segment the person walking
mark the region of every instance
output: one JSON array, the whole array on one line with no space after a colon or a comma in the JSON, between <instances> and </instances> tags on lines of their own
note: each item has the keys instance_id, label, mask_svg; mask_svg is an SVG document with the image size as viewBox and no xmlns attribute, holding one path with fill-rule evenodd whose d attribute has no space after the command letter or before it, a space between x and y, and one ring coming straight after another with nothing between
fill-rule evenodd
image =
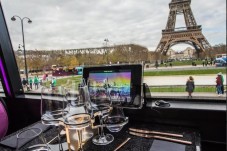
<instances>
[{"instance_id":1,"label":"person walking","mask_svg":"<svg viewBox=\"0 0 227 151\"><path fill-rule=\"evenodd\" d=\"M28 92L30 89L29 84L28 86L28 82L24 77L22 81L23 89L25 90L26 88Z\"/></svg>"},{"instance_id":2,"label":"person walking","mask_svg":"<svg viewBox=\"0 0 227 151\"><path fill-rule=\"evenodd\" d=\"M36 77L35 75L34 80L35 89L38 89L39 80L37 76Z\"/></svg>"},{"instance_id":3,"label":"person walking","mask_svg":"<svg viewBox=\"0 0 227 151\"><path fill-rule=\"evenodd\" d=\"M224 77L222 73L223 72L219 72L219 74L221 77L221 87L222 95L224 95Z\"/></svg>"},{"instance_id":4,"label":"person walking","mask_svg":"<svg viewBox=\"0 0 227 151\"><path fill-rule=\"evenodd\" d=\"M208 64L208 61L206 57L205 62L205 66L209 65Z\"/></svg>"},{"instance_id":5,"label":"person walking","mask_svg":"<svg viewBox=\"0 0 227 151\"><path fill-rule=\"evenodd\" d=\"M186 90L188 93L188 98L192 98L192 94L195 88L194 81L194 80L192 76L189 76L189 78L186 83Z\"/></svg>"},{"instance_id":6,"label":"person walking","mask_svg":"<svg viewBox=\"0 0 227 151\"><path fill-rule=\"evenodd\" d=\"M23 88L26 88L27 84L27 81L24 77L22 81Z\"/></svg>"},{"instance_id":7,"label":"person walking","mask_svg":"<svg viewBox=\"0 0 227 151\"><path fill-rule=\"evenodd\" d=\"M172 62L170 62L169 65L172 69Z\"/></svg>"},{"instance_id":8,"label":"person walking","mask_svg":"<svg viewBox=\"0 0 227 151\"><path fill-rule=\"evenodd\" d=\"M220 73L219 72L216 78L216 87L218 96L220 96L222 93L222 77Z\"/></svg>"},{"instance_id":9,"label":"person walking","mask_svg":"<svg viewBox=\"0 0 227 151\"><path fill-rule=\"evenodd\" d=\"M28 79L29 82L30 88L32 91L32 87L33 81L31 77L29 77L29 81Z\"/></svg>"},{"instance_id":10,"label":"person walking","mask_svg":"<svg viewBox=\"0 0 227 151\"><path fill-rule=\"evenodd\" d=\"M56 87L57 82L55 77L54 79L53 77L51 84L52 88L55 87Z\"/></svg>"},{"instance_id":11,"label":"person walking","mask_svg":"<svg viewBox=\"0 0 227 151\"><path fill-rule=\"evenodd\" d=\"M46 79L46 74L43 74L42 80L45 81Z\"/></svg>"},{"instance_id":12,"label":"person walking","mask_svg":"<svg viewBox=\"0 0 227 151\"><path fill-rule=\"evenodd\" d=\"M155 67L157 70L159 65L157 59L155 63Z\"/></svg>"},{"instance_id":13,"label":"person walking","mask_svg":"<svg viewBox=\"0 0 227 151\"><path fill-rule=\"evenodd\" d=\"M202 64L204 68L205 62L205 60L202 60Z\"/></svg>"}]
</instances>

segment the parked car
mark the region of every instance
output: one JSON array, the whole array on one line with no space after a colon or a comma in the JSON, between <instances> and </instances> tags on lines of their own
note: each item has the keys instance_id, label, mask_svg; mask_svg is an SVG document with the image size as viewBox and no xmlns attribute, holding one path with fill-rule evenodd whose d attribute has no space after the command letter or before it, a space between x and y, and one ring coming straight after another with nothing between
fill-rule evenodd
<instances>
[{"instance_id":1,"label":"parked car","mask_svg":"<svg viewBox=\"0 0 227 151\"><path fill-rule=\"evenodd\" d=\"M226 60L227 61L226 57L224 58L217 58L215 59L215 63L216 67L220 67L227 66Z\"/></svg>"}]
</instances>

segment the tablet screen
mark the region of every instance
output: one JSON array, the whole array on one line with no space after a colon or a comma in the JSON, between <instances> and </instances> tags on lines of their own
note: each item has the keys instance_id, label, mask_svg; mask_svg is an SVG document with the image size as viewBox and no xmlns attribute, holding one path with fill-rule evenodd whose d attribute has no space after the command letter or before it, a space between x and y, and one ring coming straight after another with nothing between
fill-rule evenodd
<instances>
[{"instance_id":1,"label":"tablet screen","mask_svg":"<svg viewBox=\"0 0 227 151\"><path fill-rule=\"evenodd\" d=\"M87 83L88 85L90 95L91 99L100 99L104 98L106 94L103 92L107 92L111 99L113 104L116 105L120 105L119 104L123 107L133 107L138 108L142 103L142 96L141 98L142 92L142 65L140 64L136 64L131 65L119 65L103 66L89 67L85 67L83 73L83 77Z\"/></svg>"},{"instance_id":2,"label":"tablet screen","mask_svg":"<svg viewBox=\"0 0 227 151\"><path fill-rule=\"evenodd\" d=\"M111 70L102 70L98 71L93 71L89 73L89 91L98 95L95 96L99 98L102 93L97 93L99 92L103 89L106 89L109 93L111 98L115 100L118 99L123 100L121 99L129 98L131 95L131 71L129 70L117 70L119 71Z\"/></svg>"}]
</instances>

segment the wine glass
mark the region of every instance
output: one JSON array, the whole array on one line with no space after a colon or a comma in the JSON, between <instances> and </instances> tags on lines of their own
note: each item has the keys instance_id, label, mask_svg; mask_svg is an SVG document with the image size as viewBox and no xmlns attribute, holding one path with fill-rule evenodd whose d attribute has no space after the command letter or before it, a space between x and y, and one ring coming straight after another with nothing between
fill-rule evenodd
<instances>
[{"instance_id":1,"label":"wine glass","mask_svg":"<svg viewBox=\"0 0 227 151\"><path fill-rule=\"evenodd\" d=\"M106 117L104 121L106 128L111 132L117 132L121 131L121 130L125 124L126 125L128 122L128 117L125 117L124 113L122 108L118 107L113 107L113 108L110 114L108 114L110 115Z\"/></svg>"},{"instance_id":2,"label":"wine glass","mask_svg":"<svg viewBox=\"0 0 227 151\"><path fill-rule=\"evenodd\" d=\"M68 79L66 83L61 86L64 88L65 92L65 96L67 107L64 109L69 113L71 108L71 112L75 112L76 108L77 107L82 105L82 102L80 102L79 88L81 81L81 79ZM65 130L64 128L61 132L61 135L64 135L65 134Z\"/></svg>"},{"instance_id":3,"label":"wine glass","mask_svg":"<svg viewBox=\"0 0 227 151\"><path fill-rule=\"evenodd\" d=\"M79 151L83 150L82 144L87 140L93 136L93 132L89 131L90 124L91 118L90 120L90 116L85 109L84 104L84 100L82 96L82 90L85 85L84 79L81 79L77 80L70 80L67 87L65 87L66 93L66 99L68 106L66 109L68 109L68 111L63 118L64 118L64 122L66 130L67 140L69 148L69 150L74 149L74 150L78 148ZM79 143L79 145L80 146L75 146L75 142L77 139Z\"/></svg>"},{"instance_id":4,"label":"wine glass","mask_svg":"<svg viewBox=\"0 0 227 151\"><path fill-rule=\"evenodd\" d=\"M46 87L42 87L41 92L41 120L43 124L48 125L52 125L57 127L58 131L59 150L63 150L60 137L60 127L62 123L62 117L69 112L65 109L67 106L65 99L65 92L63 88L64 87L58 86L56 87L51 87L53 88Z\"/></svg>"},{"instance_id":5,"label":"wine glass","mask_svg":"<svg viewBox=\"0 0 227 151\"><path fill-rule=\"evenodd\" d=\"M38 128L34 128L34 127L32 128L28 128L24 130L23 130L17 134L17 140L16 151L18 151L21 146L27 142L32 139L34 139L34 138L39 136L41 141L45 142L45 141L42 134L42 129ZM39 145L34 145L29 147L25 149L26 151L39 150L44 150L49 151L51 150L49 146L41 144Z\"/></svg>"},{"instance_id":6,"label":"wine glass","mask_svg":"<svg viewBox=\"0 0 227 151\"><path fill-rule=\"evenodd\" d=\"M110 114L106 117L104 121L107 128L110 132L118 132L122 129L124 125L128 123L128 117L125 117L124 112L122 106L122 104L126 98L126 96L121 95L121 88L117 87L116 87L109 85L108 90L109 96L112 102L113 109L112 110ZM129 98L128 95L127 98Z\"/></svg>"},{"instance_id":7,"label":"wine glass","mask_svg":"<svg viewBox=\"0 0 227 151\"><path fill-rule=\"evenodd\" d=\"M71 115L81 113L86 113L85 109L83 108L85 107L84 105L85 99L84 101L83 96L81 91L86 85L86 83L84 79L83 78L79 78L81 79L69 80L67 81L67 85L65 86L66 96L65 96L68 106L67 104L67 109L69 114L67 115ZM83 138L84 138L83 141L85 141L93 136L93 132L91 131L89 127L88 127L84 129Z\"/></svg>"},{"instance_id":8,"label":"wine glass","mask_svg":"<svg viewBox=\"0 0 227 151\"><path fill-rule=\"evenodd\" d=\"M83 135L84 137L83 133L84 129L90 126L90 120L91 122L90 115L86 113L79 113L77 114L71 115L66 117L64 121L65 126L66 128L66 132L67 140L69 148L69 151L72 149L76 150L77 148L77 146L75 146L74 142L77 138L78 136L78 141L79 147L78 145L78 150L81 151L83 150L83 141L85 141ZM69 133L76 129L76 133Z\"/></svg>"},{"instance_id":9,"label":"wine glass","mask_svg":"<svg viewBox=\"0 0 227 151\"><path fill-rule=\"evenodd\" d=\"M111 109L111 100L107 91L108 89L108 84L107 79L101 79L95 78L97 79L88 79L88 87L89 93L90 105L89 105L92 111L93 117L98 116L99 118L100 124L98 128L98 135L93 138L92 141L94 144L99 145L106 145L110 143L114 140L114 137L110 134L104 134L104 129L103 131L104 126L103 121L108 115Z\"/></svg>"},{"instance_id":10,"label":"wine glass","mask_svg":"<svg viewBox=\"0 0 227 151\"><path fill-rule=\"evenodd\" d=\"M84 86L85 84L83 79L81 79L69 80L71 79L67 80L67 84L64 86L66 93L66 99L68 103L68 107L72 107L70 108L82 106L84 105L80 98L80 87Z\"/></svg>"}]
</instances>

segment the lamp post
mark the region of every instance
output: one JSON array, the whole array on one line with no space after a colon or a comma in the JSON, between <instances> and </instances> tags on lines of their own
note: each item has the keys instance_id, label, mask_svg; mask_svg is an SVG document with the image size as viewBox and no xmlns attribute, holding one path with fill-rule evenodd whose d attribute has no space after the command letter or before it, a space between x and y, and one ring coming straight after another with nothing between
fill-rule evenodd
<instances>
[{"instance_id":1,"label":"lamp post","mask_svg":"<svg viewBox=\"0 0 227 151\"><path fill-rule=\"evenodd\" d=\"M21 45L22 46L24 50L23 55L24 53L25 67L25 71L26 79L28 82L28 75L27 68L26 55L25 46L24 31L23 22L26 18L27 19L29 24L33 22L29 19L31 18L25 17L22 18L16 15L14 15L11 19L12 21L16 21L16 18L19 18L21 22L22 32L23 46Z\"/></svg>"},{"instance_id":2,"label":"lamp post","mask_svg":"<svg viewBox=\"0 0 227 151\"><path fill-rule=\"evenodd\" d=\"M106 42L106 50L107 60L107 64L109 64L108 51L107 47L107 43L110 41L106 38L106 39L103 40Z\"/></svg>"}]
</instances>

